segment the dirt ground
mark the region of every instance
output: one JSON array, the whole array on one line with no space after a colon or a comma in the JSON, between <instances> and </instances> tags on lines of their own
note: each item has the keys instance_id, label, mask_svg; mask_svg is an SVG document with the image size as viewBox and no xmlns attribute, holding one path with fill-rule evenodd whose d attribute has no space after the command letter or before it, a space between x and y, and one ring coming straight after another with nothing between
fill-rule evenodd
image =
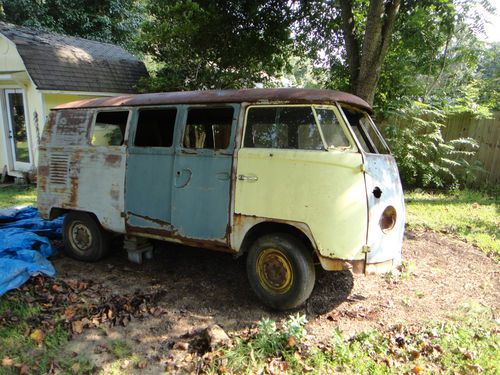
<instances>
[{"instance_id":1,"label":"dirt ground","mask_svg":"<svg viewBox=\"0 0 500 375\"><path fill-rule=\"evenodd\" d=\"M474 302L487 306L497 314L500 306L500 268L497 262L467 243L430 232L411 232L404 241L403 256L407 265L400 275L353 275L349 272L327 273L318 268L316 286L310 299L303 307L287 313L271 311L262 305L252 292L246 278L244 259L233 259L231 255L166 244L155 250L155 258L139 265L128 262L125 251L118 251L101 262L91 264L79 262L60 255L53 260L60 278L70 280L91 280L101 295L117 296L154 293L154 300L147 307L152 313L113 326L103 325L97 328L85 329L71 340L65 351L84 355L98 367L105 370L112 365L115 357L106 348L111 340L125 340L142 361L141 369L122 362L120 373L159 373L179 358L186 358L190 351L203 351L200 338L205 328L215 323L231 334L235 334L255 325L264 316L280 321L292 313L306 314L308 321L307 330L313 340L320 341L327 340L334 329L339 328L346 334L350 335L363 330L380 328L402 322L409 324L444 319L465 303ZM190 344L188 350L178 350L178 343Z\"/></svg>"}]
</instances>

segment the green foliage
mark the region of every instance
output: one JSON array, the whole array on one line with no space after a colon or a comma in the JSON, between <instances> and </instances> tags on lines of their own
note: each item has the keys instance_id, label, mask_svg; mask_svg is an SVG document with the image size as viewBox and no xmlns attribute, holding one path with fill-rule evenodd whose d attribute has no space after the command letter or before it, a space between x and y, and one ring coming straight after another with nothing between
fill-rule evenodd
<instances>
[{"instance_id":1,"label":"green foliage","mask_svg":"<svg viewBox=\"0 0 500 375\"><path fill-rule=\"evenodd\" d=\"M445 142L442 135L445 116L444 112L431 106L416 101L412 106L394 111L393 123L383 127L383 131L397 161L403 185L409 187L454 188L464 185L472 180L482 169L480 165L467 161L466 157L474 155L478 145L476 141L471 138L462 138Z\"/></svg>"},{"instance_id":2,"label":"green foliage","mask_svg":"<svg viewBox=\"0 0 500 375\"><path fill-rule=\"evenodd\" d=\"M335 330L329 341L322 343L306 343L281 352L255 350L262 338L256 335L243 340L238 340L234 346L219 353L208 373L282 373L286 374L305 373L387 374L420 373L468 374L475 371L493 373L500 365L497 354L500 344L498 327L491 310L476 303L472 303L463 307L446 321L429 323L423 326L407 326L399 323L387 330L362 332L350 337L345 337L339 329ZM266 332L275 338L276 330L271 323L261 321L259 333Z\"/></svg>"},{"instance_id":3,"label":"green foliage","mask_svg":"<svg viewBox=\"0 0 500 375\"><path fill-rule=\"evenodd\" d=\"M33 27L80 37L119 44L125 46L129 46L137 31L144 16L143 12L142 1L138 0L90 0L86 1L74 0L0 0L0 10L3 5L3 20L19 25Z\"/></svg>"},{"instance_id":4,"label":"green foliage","mask_svg":"<svg viewBox=\"0 0 500 375\"><path fill-rule=\"evenodd\" d=\"M427 229L456 236L477 246L485 252L500 255L500 228L498 224L498 213L500 209L500 203L498 191L491 194L468 190L462 190L449 193L432 193L417 191L406 193L407 226L409 230Z\"/></svg>"},{"instance_id":5,"label":"green foliage","mask_svg":"<svg viewBox=\"0 0 500 375\"><path fill-rule=\"evenodd\" d=\"M216 1L200 0L180 0L169 2L161 2L150 0L147 4L148 19L143 25L138 47L141 51L152 56L153 60L161 66L152 79L145 80L144 87L150 91L219 88L235 88L252 86L257 82L265 82L277 75L286 67L293 43L290 31L292 19L286 2L271 0L241 0L237 1L221 0Z\"/></svg>"}]
</instances>

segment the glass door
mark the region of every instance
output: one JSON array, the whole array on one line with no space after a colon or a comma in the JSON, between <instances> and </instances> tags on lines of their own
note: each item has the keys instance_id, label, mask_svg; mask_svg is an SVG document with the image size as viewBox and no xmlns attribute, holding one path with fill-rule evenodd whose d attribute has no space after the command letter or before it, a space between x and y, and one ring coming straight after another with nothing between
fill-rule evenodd
<instances>
[{"instance_id":1,"label":"glass door","mask_svg":"<svg viewBox=\"0 0 500 375\"><path fill-rule=\"evenodd\" d=\"M9 128L9 137L11 141L12 158L14 162L14 170L26 170L30 168L32 163L27 124L26 117L26 111L24 97L22 90L16 89L8 89L10 90L5 90L7 113Z\"/></svg>"}]
</instances>

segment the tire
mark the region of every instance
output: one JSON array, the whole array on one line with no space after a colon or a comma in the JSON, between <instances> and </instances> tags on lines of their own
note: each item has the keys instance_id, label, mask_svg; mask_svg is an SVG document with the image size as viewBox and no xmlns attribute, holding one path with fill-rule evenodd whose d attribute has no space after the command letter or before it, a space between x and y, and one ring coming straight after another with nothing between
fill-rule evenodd
<instances>
[{"instance_id":1,"label":"tire","mask_svg":"<svg viewBox=\"0 0 500 375\"><path fill-rule=\"evenodd\" d=\"M247 275L252 289L262 302L273 309L284 310L297 307L304 303L312 292L315 282L315 269L311 253L301 241L292 235L284 233L263 235L253 243L249 250L247 258Z\"/></svg>"},{"instance_id":2,"label":"tire","mask_svg":"<svg viewBox=\"0 0 500 375\"><path fill-rule=\"evenodd\" d=\"M75 259L83 261L92 262L98 261L109 253L111 235L103 229L98 221L91 215L87 213L74 211L67 214L63 223L63 238L65 254Z\"/></svg>"}]
</instances>

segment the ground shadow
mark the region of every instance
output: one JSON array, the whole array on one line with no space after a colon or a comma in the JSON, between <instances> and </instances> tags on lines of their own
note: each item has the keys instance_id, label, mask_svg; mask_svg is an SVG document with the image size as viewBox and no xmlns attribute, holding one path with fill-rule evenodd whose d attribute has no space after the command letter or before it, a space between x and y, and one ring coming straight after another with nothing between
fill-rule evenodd
<instances>
[{"instance_id":1,"label":"ground shadow","mask_svg":"<svg viewBox=\"0 0 500 375\"><path fill-rule=\"evenodd\" d=\"M253 325L264 316L277 320L286 317L292 313L306 314L310 319L333 310L347 299L353 286L353 280L351 272L325 272L320 267L316 268L317 277L316 285L310 298L304 305L294 310L282 312L269 309L260 302L254 294L247 280L245 266L245 256L235 259L232 255L162 242L155 244L154 258L139 265L128 261L125 251L117 247L111 256L99 262L90 264L76 261L60 255L54 260L60 276L71 278L92 278L94 282L102 283L119 294L127 294L151 289L164 290L159 303L169 310L200 316L213 316L222 325L230 329L239 329Z\"/></svg>"}]
</instances>

